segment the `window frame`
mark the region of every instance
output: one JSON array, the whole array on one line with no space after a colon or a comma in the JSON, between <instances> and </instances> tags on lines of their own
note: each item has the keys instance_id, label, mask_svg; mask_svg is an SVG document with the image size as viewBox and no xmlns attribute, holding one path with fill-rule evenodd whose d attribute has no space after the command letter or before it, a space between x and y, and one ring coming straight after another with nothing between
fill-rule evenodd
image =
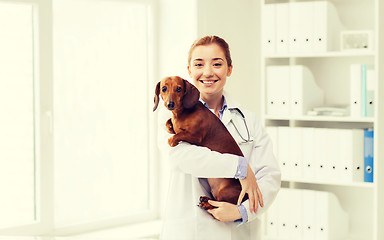
<instances>
[{"instance_id":1,"label":"window frame","mask_svg":"<svg viewBox=\"0 0 384 240\"><path fill-rule=\"evenodd\" d=\"M52 54L52 19L51 2L40 0L1 0L1 2L10 3L25 3L33 5L33 31L34 35L33 40L34 75L35 123L35 217L35 221L31 223L16 226L12 226L0 229L0 235L34 235L52 230L53 224L53 208L53 167L52 163L53 149L53 143L52 120L50 117L52 112Z\"/></svg>"},{"instance_id":2,"label":"window frame","mask_svg":"<svg viewBox=\"0 0 384 240\"><path fill-rule=\"evenodd\" d=\"M55 189L54 182L54 126L53 113L54 109L53 82L53 23L53 0L0 0L1 2L20 3L27 3L33 5L34 13L34 72L35 94L35 105L36 109L35 116L36 137L35 180L35 201L36 206L35 215L35 222L28 224L24 224L0 229L0 236L5 235L53 235L57 236L81 233L118 226L154 220L159 218L158 190L158 154L156 144L156 137L153 135L156 131L156 117L148 112L148 121L150 138L149 147L149 194L149 208L143 212L123 217L115 217L69 226L55 226L54 219L54 193ZM157 5L155 0L116 0L114 1L137 2L147 5L147 9L149 13L147 37L149 41L148 52L149 65L148 78L148 87L147 92L148 96L153 96L153 90L151 86L155 86L155 82L157 71L155 61L157 56L156 51L156 41L157 35L155 22ZM148 109L152 109L152 102L148 101Z\"/></svg>"}]
</instances>

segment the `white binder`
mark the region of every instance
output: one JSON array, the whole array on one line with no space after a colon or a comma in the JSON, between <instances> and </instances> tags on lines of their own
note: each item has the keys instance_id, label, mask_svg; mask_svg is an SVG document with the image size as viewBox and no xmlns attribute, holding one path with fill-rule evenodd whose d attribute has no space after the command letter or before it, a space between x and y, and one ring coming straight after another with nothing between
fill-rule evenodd
<instances>
[{"instance_id":1,"label":"white binder","mask_svg":"<svg viewBox=\"0 0 384 240\"><path fill-rule=\"evenodd\" d=\"M292 165L290 161L290 128L288 127L278 127L278 152L280 167L281 171L282 179L285 180L291 179L292 175Z\"/></svg>"},{"instance_id":2,"label":"white binder","mask_svg":"<svg viewBox=\"0 0 384 240\"><path fill-rule=\"evenodd\" d=\"M279 222L278 229L278 237L283 237L286 239L292 239L292 229L290 225L291 223L292 225L292 214L297 214L297 209L293 209L292 206L291 196L294 192L292 190L288 189L281 189L278 195L278 207L279 211L278 218L279 216L278 224Z\"/></svg>"},{"instance_id":3,"label":"white binder","mask_svg":"<svg viewBox=\"0 0 384 240\"><path fill-rule=\"evenodd\" d=\"M361 129L339 129L340 139L338 146L340 153L340 157L339 161L342 163L340 176L339 181L350 183L353 182L364 182L364 131Z\"/></svg>"},{"instance_id":4,"label":"white binder","mask_svg":"<svg viewBox=\"0 0 384 240\"><path fill-rule=\"evenodd\" d=\"M366 108L367 117L374 117L375 96L376 82L376 78L375 71L373 66L367 66L366 77L366 105L367 103Z\"/></svg>"},{"instance_id":5,"label":"white binder","mask_svg":"<svg viewBox=\"0 0 384 240\"><path fill-rule=\"evenodd\" d=\"M353 117L361 117L361 111L362 105L361 107L362 101L362 94L361 96L362 89L361 84L362 86L361 75L362 73L361 68L361 64L351 64L350 69L350 116Z\"/></svg>"},{"instance_id":6,"label":"white binder","mask_svg":"<svg viewBox=\"0 0 384 240\"><path fill-rule=\"evenodd\" d=\"M345 239L348 234L348 227L349 223L347 214L341 207L336 195L330 192L307 190L282 188L279 193L275 201L275 205L277 205L278 228L276 237L272 237L275 232L273 228L270 233L268 226L267 229L267 236L276 239L284 239L307 240L311 239L322 240Z\"/></svg>"},{"instance_id":7,"label":"white binder","mask_svg":"<svg viewBox=\"0 0 384 240\"><path fill-rule=\"evenodd\" d=\"M348 215L343 211L337 198L333 193L327 192L316 191L316 203L315 214L317 217L315 227L316 240L320 240L341 239L345 238L348 234Z\"/></svg>"},{"instance_id":8,"label":"white binder","mask_svg":"<svg viewBox=\"0 0 384 240\"><path fill-rule=\"evenodd\" d=\"M279 221L278 222L279 216L279 206L278 202L279 194L272 204L268 209L266 215L266 235L270 238L276 238L278 237L278 233Z\"/></svg>"},{"instance_id":9,"label":"white binder","mask_svg":"<svg viewBox=\"0 0 384 240\"><path fill-rule=\"evenodd\" d=\"M314 148L315 176L312 178L315 180L327 180L326 175L327 177L327 167L328 167L326 159L326 133L325 129L321 128L315 128L314 131Z\"/></svg>"},{"instance_id":10,"label":"white binder","mask_svg":"<svg viewBox=\"0 0 384 240\"><path fill-rule=\"evenodd\" d=\"M289 136L290 134L289 141L289 158L288 165L289 176L293 179L301 179L302 177L302 165L303 167L302 155L303 151L302 150L302 135L301 128L294 127L296 128L289 128Z\"/></svg>"},{"instance_id":11,"label":"white binder","mask_svg":"<svg viewBox=\"0 0 384 240\"><path fill-rule=\"evenodd\" d=\"M335 51L340 49L339 43L340 43L339 37L341 32L344 28L338 16L335 6L331 2L325 1L313 1L314 12L313 16L314 20L313 34L314 41L313 46L313 50L319 52Z\"/></svg>"},{"instance_id":12,"label":"white binder","mask_svg":"<svg viewBox=\"0 0 384 240\"><path fill-rule=\"evenodd\" d=\"M316 166L315 159L315 146L316 148L314 134L315 128L302 128L302 166L303 164L302 171L302 175L303 179L309 180L313 180L315 176L316 172L315 170Z\"/></svg>"},{"instance_id":13,"label":"white binder","mask_svg":"<svg viewBox=\"0 0 384 240\"><path fill-rule=\"evenodd\" d=\"M290 84L289 73L290 69L289 66L268 66L266 69L267 76L266 77L267 107L266 105L267 115L275 115L284 116L289 115L290 111L289 98L290 100Z\"/></svg>"},{"instance_id":14,"label":"white binder","mask_svg":"<svg viewBox=\"0 0 384 240\"><path fill-rule=\"evenodd\" d=\"M291 190L290 192L289 190L289 194L290 210L291 214L290 219L288 226L290 229L291 239L299 239L302 237L303 221L303 214L307 214L301 210L302 206L302 190Z\"/></svg>"},{"instance_id":15,"label":"white binder","mask_svg":"<svg viewBox=\"0 0 384 240\"><path fill-rule=\"evenodd\" d=\"M268 134L271 139L273 147L273 152L276 158L279 159L278 152L278 131L277 127L271 126L270 126L265 127L265 128Z\"/></svg>"},{"instance_id":16,"label":"white binder","mask_svg":"<svg viewBox=\"0 0 384 240\"><path fill-rule=\"evenodd\" d=\"M263 30L263 54L266 55L274 54L276 51L276 21L275 8L275 4L265 4L263 10L263 24L262 22Z\"/></svg>"},{"instance_id":17,"label":"white binder","mask_svg":"<svg viewBox=\"0 0 384 240\"><path fill-rule=\"evenodd\" d=\"M308 52L312 50L313 46L313 33L314 17L313 19L314 9L313 2L290 2L289 24L290 32L289 41L290 45L289 48L290 52Z\"/></svg>"},{"instance_id":18,"label":"white binder","mask_svg":"<svg viewBox=\"0 0 384 240\"><path fill-rule=\"evenodd\" d=\"M289 40L288 42L289 34L289 3L279 3L275 5L276 9L276 40L276 53L281 54L287 54L289 51Z\"/></svg>"},{"instance_id":19,"label":"white binder","mask_svg":"<svg viewBox=\"0 0 384 240\"><path fill-rule=\"evenodd\" d=\"M316 198L315 191L311 191L310 190L306 191L302 191L302 197L303 225L302 229L303 235L302 239L306 240L315 239L316 239L315 234L315 221L316 217L314 209L316 208Z\"/></svg>"},{"instance_id":20,"label":"white binder","mask_svg":"<svg viewBox=\"0 0 384 240\"><path fill-rule=\"evenodd\" d=\"M326 144L324 147L324 151L326 151L326 155L325 159L326 163L325 176L323 177L329 181L336 181L339 179L341 171L342 165L340 162L340 158L341 156L340 151L339 144L341 140L340 135L340 130L338 129L323 129L326 133Z\"/></svg>"},{"instance_id":21,"label":"white binder","mask_svg":"<svg viewBox=\"0 0 384 240\"><path fill-rule=\"evenodd\" d=\"M307 112L315 107L323 105L324 99L324 94L322 89L318 87L316 83L313 74L306 66L296 65L294 66L290 66L290 76L291 90L290 109L291 115L296 116L301 116L306 115Z\"/></svg>"}]
</instances>

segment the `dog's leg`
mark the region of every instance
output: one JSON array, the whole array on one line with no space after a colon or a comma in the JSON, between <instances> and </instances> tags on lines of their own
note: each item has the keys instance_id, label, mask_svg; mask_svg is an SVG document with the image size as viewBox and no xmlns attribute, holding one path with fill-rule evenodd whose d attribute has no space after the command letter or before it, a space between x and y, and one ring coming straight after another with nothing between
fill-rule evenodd
<instances>
[{"instance_id":1,"label":"dog's leg","mask_svg":"<svg viewBox=\"0 0 384 240\"><path fill-rule=\"evenodd\" d=\"M202 140L202 136L196 136L192 135L192 133L184 131L185 132L180 132L174 135L168 139L168 142L171 147L173 147L179 144L180 141L184 141L192 144L199 145L200 145Z\"/></svg>"},{"instance_id":2,"label":"dog's leg","mask_svg":"<svg viewBox=\"0 0 384 240\"><path fill-rule=\"evenodd\" d=\"M173 128L173 123L172 125L171 117L166 123L166 127L168 132L172 134L175 134L175 132Z\"/></svg>"},{"instance_id":3,"label":"dog's leg","mask_svg":"<svg viewBox=\"0 0 384 240\"><path fill-rule=\"evenodd\" d=\"M211 199L210 198L205 196L201 196L200 198L200 202L198 206L201 208L205 210L212 209L217 208L208 203L208 200L213 200Z\"/></svg>"}]
</instances>

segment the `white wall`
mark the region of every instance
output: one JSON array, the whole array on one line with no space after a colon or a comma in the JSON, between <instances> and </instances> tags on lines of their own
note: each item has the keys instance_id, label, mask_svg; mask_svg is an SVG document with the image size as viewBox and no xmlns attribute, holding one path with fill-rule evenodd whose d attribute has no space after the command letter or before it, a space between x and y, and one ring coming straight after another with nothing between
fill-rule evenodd
<instances>
[{"instance_id":1,"label":"white wall","mask_svg":"<svg viewBox=\"0 0 384 240\"><path fill-rule=\"evenodd\" d=\"M260 2L252 0L198 0L198 36L211 35L217 35L224 38L229 44L234 67L232 75L227 82L226 89L234 99L250 110L257 114L261 113L260 106L261 93L260 84L260 57L261 53L260 44L260 35L261 31L260 20Z\"/></svg>"},{"instance_id":2,"label":"white wall","mask_svg":"<svg viewBox=\"0 0 384 240\"><path fill-rule=\"evenodd\" d=\"M197 5L196 0L185 0L181 1L177 0L159 0L158 11L158 50L157 68L159 81L166 76L177 75L189 80L189 76L187 70L187 60L189 47L197 37ZM164 204L168 191L170 168L166 160L166 157L161 157L159 161L160 185L159 189L160 199L160 215L164 209ZM161 115L162 103L161 103L158 110L158 114ZM165 121L159 119L159 126L165 124ZM168 146L165 146L160 148L163 149ZM159 131L163 131L161 128Z\"/></svg>"}]
</instances>

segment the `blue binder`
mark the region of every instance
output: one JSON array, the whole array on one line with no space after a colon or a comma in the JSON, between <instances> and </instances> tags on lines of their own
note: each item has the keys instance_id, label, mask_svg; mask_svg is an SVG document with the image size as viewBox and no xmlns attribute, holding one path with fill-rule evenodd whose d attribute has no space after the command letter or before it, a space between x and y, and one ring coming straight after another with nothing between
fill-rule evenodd
<instances>
[{"instance_id":1,"label":"blue binder","mask_svg":"<svg viewBox=\"0 0 384 240\"><path fill-rule=\"evenodd\" d=\"M374 133L372 129L365 129L364 132L364 182L373 182L373 176L374 170L373 161L374 143L373 139Z\"/></svg>"}]
</instances>

